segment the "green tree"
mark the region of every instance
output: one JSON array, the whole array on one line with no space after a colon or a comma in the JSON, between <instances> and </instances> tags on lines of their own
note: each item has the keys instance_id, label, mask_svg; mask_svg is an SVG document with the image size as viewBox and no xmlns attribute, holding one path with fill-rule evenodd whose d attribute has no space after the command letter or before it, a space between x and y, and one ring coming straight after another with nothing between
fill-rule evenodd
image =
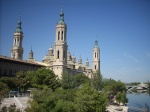
<instances>
[{"instance_id":1,"label":"green tree","mask_svg":"<svg viewBox=\"0 0 150 112\"><path fill-rule=\"evenodd\" d=\"M18 88L24 92L28 89L30 85L30 81L26 79L26 72L20 71L16 73L16 81L17 87L20 87Z\"/></svg>"},{"instance_id":2,"label":"green tree","mask_svg":"<svg viewBox=\"0 0 150 112\"><path fill-rule=\"evenodd\" d=\"M8 86L9 90L15 90L17 88L16 83L15 77L1 77L0 80L0 82L2 82L6 84Z\"/></svg>"},{"instance_id":3,"label":"green tree","mask_svg":"<svg viewBox=\"0 0 150 112\"><path fill-rule=\"evenodd\" d=\"M83 84L88 83L89 83L90 85L91 81L85 74L81 73L76 75L75 74L74 79L75 87L78 87Z\"/></svg>"},{"instance_id":4,"label":"green tree","mask_svg":"<svg viewBox=\"0 0 150 112\"><path fill-rule=\"evenodd\" d=\"M2 82L0 82L0 104L1 102L4 98L8 96L9 89L8 88L6 84Z\"/></svg>"},{"instance_id":5,"label":"green tree","mask_svg":"<svg viewBox=\"0 0 150 112\"><path fill-rule=\"evenodd\" d=\"M85 85L80 89L76 92L75 104L75 108L76 112L94 112L105 111L107 103L107 96L106 98L105 94L100 93L89 85L90 84L87 84Z\"/></svg>"},{"instance_id":6,"label":"green tree","mask_svg":"<svg viewBox=\"0 0 150 112\"><path fill-rule=\"evenodd\" d=\"M116 100L119 104L119 106L122 100L122 96L121 92L117 92L116 99Z\"/></svg>"},{"instance_id":7,"label":"green tree","mask_svg":"<svg viewBox=\"0 0 150 112\"><path fill-rule=\"evenodd\" d=\"M56 76L52 70L44 68L41 68L37 70L33 76L33 79L31 83L33 84L33 88L34 87L41 89L46 86L50 88L54 91L56 88L60 87L60 83L58 77L59 76Z\"/></svg>"},{"instance_id":8,"label":"green tree","mask_svg":"<svg viewBox=\"0 0 150 112\"><path fill-rule=\"evenodd\" d=\"M126 96L126 94L123 90L123 92L117 92L116 99L117 102L118 100L120 106L120 103L123 103L124 104L128 102L128 100Z\"/></svg>"},{"instance_id":9,"label":"green tree","mask_svg":"<svg viewBox=\"0 0 150 112\"><path fill-rule=\"evenodd\" d=\"M71 75L69 71L64 71L62 74L61 84L62 88L67 89L71 89L75 88L74 76L72 76L72 73Z\"/></svg>"},{"instance_id":10,"label":"green tree","mask_svg":"<svg viewBox=\"0 0 150 112\"><path fill-rule=\"evenodd\" d=\"M128 102L128 99L126 95L126 92L123 91L121 97L121 102L124 104Z\"/></svg>"},{"instance_id":11,"label":"green tree","mask_svg":"<svg viewBox=\"0 0 150 112\"><path fill-rule=\"evenodd\" d=\"M54 91L53 91L49 88L45 88L41 90L37 90L33 92L33 99L34 100L30 101L30 107L27 107L26 112L73 112L74 110L74 105L73 101L74 103L75 90L67 90L60 88L59 88Z\"/></svg>"},{"instance_id":12,"label":"green tree","mask_svg":"<svg viewBox=\"0 0 150 112\"><path fill-rule=\"evenodd\" d=\"M102 83L102 76L100 71L97 71L93 76L92 80L92 84L94 88L94 89L98 90L102 90L102 86L103 88Z\"/></svg>"}]
</instances>

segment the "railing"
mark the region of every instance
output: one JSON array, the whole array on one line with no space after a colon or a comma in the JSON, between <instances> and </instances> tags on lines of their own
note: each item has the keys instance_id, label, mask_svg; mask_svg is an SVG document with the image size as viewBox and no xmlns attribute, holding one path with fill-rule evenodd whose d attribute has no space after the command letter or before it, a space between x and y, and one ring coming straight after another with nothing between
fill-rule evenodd
<instances>
[{"instance_id":1,"label":"railing","mask_svg":"<svg viewBox=\"0 0 150 112\"><path fill-rule=\"evenodd\" d=\"M20 107L21 112L23 112L24 108L22 104L14 94L14 98L19 105Z\"/></svg>"}]
</instances>

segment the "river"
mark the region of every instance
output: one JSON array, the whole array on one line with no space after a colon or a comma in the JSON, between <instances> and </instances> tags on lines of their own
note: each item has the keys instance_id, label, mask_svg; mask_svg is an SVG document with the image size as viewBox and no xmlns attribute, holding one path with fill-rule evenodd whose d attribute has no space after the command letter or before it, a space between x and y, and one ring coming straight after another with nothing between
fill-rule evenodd
<instances>
[{"instance_id":1,"label":"river","mask_svg":"<svg viewBox=\"0 0 150 112\"><path fill-rule=\"evenodd\" d=\"M136 93L138 94L127 94L128 102L128 106L131 107L137 107L144 108L145 106L146 103L149 107L150 110L150 95L145 93L139 94L141 93ZM135 112L133 111L128 111L131 112Z\"/></svg>"}]
</instances>

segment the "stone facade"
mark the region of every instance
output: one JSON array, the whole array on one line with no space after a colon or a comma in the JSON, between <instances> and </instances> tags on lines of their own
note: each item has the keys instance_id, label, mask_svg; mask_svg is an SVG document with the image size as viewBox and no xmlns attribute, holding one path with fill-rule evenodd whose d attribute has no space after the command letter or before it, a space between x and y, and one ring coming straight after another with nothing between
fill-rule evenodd
<instances>
[{"instance_id":1,"label":"stone facade","mask_svg":"<svg viewBox=\"0 0 150 112\"><path fill-rule=\"evenodd\" d=\"M38 68L45 67L45 65L42 65L35 62L29 62L24 60L14 59L9 57L1 56L0 57L0 76L15 76L16 72L23 70L22 71L37 70Z\"/></svg>"}]
</instances>

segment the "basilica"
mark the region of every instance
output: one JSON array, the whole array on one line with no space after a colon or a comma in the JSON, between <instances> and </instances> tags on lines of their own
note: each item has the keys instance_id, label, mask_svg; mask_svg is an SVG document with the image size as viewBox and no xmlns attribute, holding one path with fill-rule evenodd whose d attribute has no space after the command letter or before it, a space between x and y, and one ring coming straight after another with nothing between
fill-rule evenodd
<instances>
[{"instance_id":1,"label":"basilica","mask_svg":"<svg viewBox=\"0 0 150 112\"><path fill-rule=\"evenodd\" d=\"M64 13L62 9L62 7L60 13L60 18L56 25L56 35L55 40L54 47L50 47L48 50L48 54L43 58L42 62L39 62L34 59L34 54L32 50L30 51L28 60L23 60L23 50L24 52L22 45L23 36L23 32L21 26L21 19L18 20L18 25L14 34L14 37L13 46L11 50L11 58L8 58L8 63L10 59L11 60L15 61L12 63L14 63L17 61L21 61L20 65L21 63L25 64L28 69L28 65L30 65L40 67L45 67L54 71L54 72L61 80L61 77L62 73L66 70L70 72L73 75L75 75L79 73L83 73L90 78L92 78L93 74L98 70L100 71L100 49L98 45L98 41L96 40L94 44L93 51L91 51L91 55L93 55L92 63L92 67L89 66L89 63L88 58L85 64L85 66L82 62L82 58L80 57L77 62L75 56L71 55L68 49L67 39L66 35L67 31L67 26L64 20ZM13 69L11 69L13 67L9 67L9 73L11 71L13 74ZM2 68L0 68L0 72L2 73ZM0 60L2 59L0 56Z\"/></svg>"}]
</instances>

